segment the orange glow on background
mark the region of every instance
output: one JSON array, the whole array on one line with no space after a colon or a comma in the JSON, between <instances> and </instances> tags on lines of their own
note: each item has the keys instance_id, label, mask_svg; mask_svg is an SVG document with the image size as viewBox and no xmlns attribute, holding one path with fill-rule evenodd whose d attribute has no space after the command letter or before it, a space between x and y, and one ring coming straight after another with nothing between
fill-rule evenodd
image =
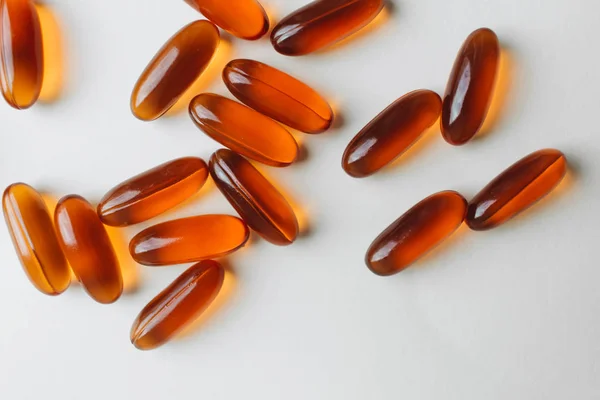
<instances>
[{"instance_id":1,"label":"orange glow on background","mask_svg":"<svg viewBox=\"0 0 600 400\"><path fill-rule=\"evenodd\" d=\"M500 60L494 93L490 105L488 113L481 130L475 138L482 138L491 132L499 123L506 108L509 95L514 77L515 60L514 56L510 50L503 47L501 50Z\"/></svg>"},{"instance_id":2,"label":"orange glow on background","mask_svg":"<svg viewBox=\"0 0 600 400\"><path fill-rule=\"evenodd\" d=\"M66 67L66 61L64 41L64 37L59 20L53 12L48 6L41 4L36 4L42 30L44 54L44 72L42 89L39 98L40 102L47 103L51 103L57 100L61 97L65 85Z\"/></svg>"},{"instance_id":3,"label":"orange glow on background","mask_svg":"<svg viewBox=\"0 0 600 400\"><path fill-rule=\"evenodd\" d=\"M135 292L139 289L140 283L140 273L139 266L134 261L129 253L128 242L121 229L107 226L105 226L110 239L118 259L123 279L123 294L130 294Z\"/></svg>"}]
</instances>

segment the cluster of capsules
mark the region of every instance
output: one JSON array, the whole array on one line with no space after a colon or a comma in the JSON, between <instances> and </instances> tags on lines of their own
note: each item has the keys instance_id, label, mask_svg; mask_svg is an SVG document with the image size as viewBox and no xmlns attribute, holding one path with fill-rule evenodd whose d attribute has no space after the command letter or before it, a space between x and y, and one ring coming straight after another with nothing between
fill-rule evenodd
<instances>
[{"instance_id":1,"label":"cluster of capsules","mask_svg":"<svg viewBox=\"0 0 600 400\"><path fill-rule=\"evenodd\" d=\"M123 227L146 221L180 204L202 188L209 176L242 218L226 215L203 215L164 222L145 229L132 239L128 248L134 261L151 267L197 262L143 308L131 330L131 340L138 349L153 349L165 343L203 312L220 292L225 276L223 267L216 260L245 246L251 229L276 246L293 244L299 233L298 219L288 201L249 160L276 167L287 167L298 158L298 143L282 124L305 133L317 134L330 128L335 115L326 100L303 82L266 64L252 60L231 60L223 70L223 81L240 103L209 92L192 98L188 113L197 127L228 149L217 150L207 164L196 156L173 160L129 179L107 193L96 208L80 196L69 195L58 201L53 218L39 192L22 182L7 187L3 197L4 214L16 248L28 277L39 290L49 295L61 294L71 283L71 270L89 295L100 303L114 303L123 292L123 280L115 252L104 226ZM368 177L398 157L441 117L441 132L448 143L455 145L466 144L481 128L487 114L496 79L500 55L499 41L493 31L483 28L470 35L459 52L443 100L431 90L418 90L401 97L370 122L348 145L341 165L351 177ZM502 173L468 203L461 194L450 191L437 193L420 202L391 225L374 241L367 253L366 264L378 276L399 273L453 233L465 221L473 230L485 230L503 223L551 191L566 173L566 157L557 150L547 149L530 154ZM187 24L161 48L137 81L131 97L131 110L136 117L147 122L161 117L188 91L210 63L221 39L217 26L247 41L266 35L270 23L262 6L254 0L185 0L209 19ZM384 0L318 0L284 18L271 32L272 46L283 55L300 56L330 46L367 25L384 8ZM1 77L2 91L9 104L19 109L33 105L41 89L43 51L35 8L30 0L0 0Z\"/></svg>"}]
</instances>

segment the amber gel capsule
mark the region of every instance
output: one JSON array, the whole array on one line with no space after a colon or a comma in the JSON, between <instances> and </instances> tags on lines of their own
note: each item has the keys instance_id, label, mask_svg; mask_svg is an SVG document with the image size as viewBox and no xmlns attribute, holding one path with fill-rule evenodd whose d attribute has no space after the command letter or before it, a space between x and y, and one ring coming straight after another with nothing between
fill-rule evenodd
<instances>
[{"instance_id":1,"label":"amber gel capsule","mask_svg":"<svg viewBox=\"0 0 600 400\"><path fill-rule=\"evenodd\" d=\"M215 25L207 21L196 21L186 26L174 35L159 51L144 71L136 84L131 97L131 108L134 115L138 118L145 121L154 120L167 112L198 78L209 64L219 43L219 32Z\"/></svg>"},{"instance_id":2,"label":"amber gel capsule","mask_svg":"<svg viewBox=\"0 0 600 400\"><path fill-rule=\"evenodd\" d=\"M230 61L223 71L223 80L232 94L242 102L263 114L302 132L311 133L319 133L329 129L333 119L333 112L328 103L318 93L302 82L279 70L258 61L241 59Z\"/></svg>"},{"instance_id":3,"label":"amber gel capsule","mask_svg":"<svg viewBox=\"0 0 600 400\"><path fill-rule=\"evenodd\" d=\"M268 18L263 8L260 3L254 0L184 0L190 5L205 16L208 19L223 29L242 39L253 40L258 39L267 33L269 26Z\"/></svg>"},{"instance_id":4,"label":"amber gel capsule","mask_svg":"<svg viewBox=\"0 0 600 400\"><path fill-rule=\"evenodd\" d=\"M71 279L70 269L63 253L57 240L52 219L45 203L39 193L31 187L23 183L16 183L6 189L3 196L3 207L4 215L13 243L25 272L34 286L43 293L50 295L57 295L65 291L69 286Z\"/></svg>"},{"instance_id":5,"label":"amber gel capsule","mask_svg":"<svg viewBox=\"0 0 600 400\"><path fill-rule=\"evenodd\" d=\"M246 224L238 218L226 215L203 215L165 222L143 230L132 239L129 246L130 252L135 261L143 265L158 266L179 264L221 257L231 253L240 248L248 241L249 233Z\"/></svg>"},{"instance_id":6,"label":"amber gel capsule","mask_svg":"<svg viewBox=\"0 0 600 400\"><path fill-rule=\"evenodd\" d=\"M276 51L284 55L297 56L308 54L333 44L358 31L374 19L384 7L384 0L317 0L294 12L280 21L273 30L271 34L271 41Z\"/></svg>"},{"instance_id":7,"label":"amber gel capsule","mask_svg":"<svg viewBox=\"0 0 600 400\"><path fill-rule=\"evenodd\" d=\"M160 293L140 312L131 329L131 341L139 350L149 350L154 349L162 345L196 319L204 312L217 296L223 285L225 273L221 265L215 261L205 260L191 267Z\"/></svg>"},{"instance_id":8,"label":"amber gel capsule","mask_svg":"<svg viewBox=\"0 0 600 400\"><path fill-rule=\"evenodd\" d=\"M0 0L0 82L3 95L8 104L17 109L26 109L33 105L38 99L42 86L44 70L43 49L41 28L38 13L32 0Z\"/></svg>"},{"instance_id":9,"label":"amber gel capsule","mask_svg":"<svg viewBox=\"0 0 600 400\"><path fill-rule=\"evenodd\" d=\"M114 302L121 296L123 289L123 282L119 264L108 235L94 208L82 197L74 195L64 197L60 200L55 211L55 224L60 244L74 273L84 288L90 296L100 303L108 304Z\"/></svg>"},{"instance_id":10,"label":"amber gel capsule","mask_svg":"<svg viewBox=\"0 0 600 400\"><path fill-rule=\"evenodd\" d=\"M457 230L464 221L467 204L466 200L458 193L451 191L445 191L433 195L423 200L408 211L392 224L382 233L378 236L369 249L366 256L366 263L369 269L377 275L388 276L401 272L439 244Z\"/></svg>"},{"instance_id":11,"label":"amber gel capsule","mask_svg":"<svg viewBox=\"0 0 600 400\"><path fill-rule=\"evenodd\" d=\"M199 191L205 183L208 176L208 169L206 164L202 159L194 157L186 157L167 162L132 178L115 187L105 195L98 206L97 210L102 222L108 225L121 227L139 223L155 217L181 203Z\"/></svg>"},{"instance_id":12,"label":"amber gel capsule","mask_svg":"<svg viewBox=\"0 0 600 400\"><path fill-rule=\"evenodd\" d=\"M491 29L483 28L474 32L468 37L457 55L445 92L441 122L442 135L449 144L456 145L462 145L469 141L481 128L487 115L495 86L500 57L500 45L496 35Z\"/></svg>"},{"instance_id":13,"label":"amber gel capsule","mask_svg":"<svg viewBox=\"0 0 600 400\"><path fill-rule=\"evenodd\" d=\"M226 149L222 149L214 153L209 162L210 173L218 188L250 227L266 240L277 245L288 245L294 242L299 232L298 221L292 208L282 195L252 164L238 154Z\"/></svg>"},{"instance_id":14,"label":"amber gel capsule","mask_svg":"<svg viewBox=\"0 0 600 400\"><path fill-rule=\"evenodd\" d=\"M565 157L560 151L552 149L545 149L533 153L518 161L497 177L472 199L469 204L466 222L471 229L478 231L488 230L506 222L535 203L550 192L560 183L567 171L567 162Z\"/></svg>"},{"instance_id":15,"label":"amber gel capsule","mask_svg":"<svg viewBox=\"0 0 600 400\"><path fill-rule=\"evenodd\" d=\"M438 120L441 112L441 99L436 93L428 90L417 90L402 97L389 106L370 122L349 144L343 156L342 166L349 175L358 178L368 176L376 172L391 162L405 151L430 127Z\"/></svg>"},{"instance_id":16,"label":"amber gel capsule","mask_svg":"<svg viewBox=\"0 0 600 400\"><path fill-rule=\"evenodd\" d=\"M215 94L201 94L192 100L189 107L189 113L195 124L209 136L223 145L247 157L270 166L281 167L288 166L296 160L298 152L298 146L293 136L282 126L252 109L234 101Z\"/></svg>"}]
</instances>

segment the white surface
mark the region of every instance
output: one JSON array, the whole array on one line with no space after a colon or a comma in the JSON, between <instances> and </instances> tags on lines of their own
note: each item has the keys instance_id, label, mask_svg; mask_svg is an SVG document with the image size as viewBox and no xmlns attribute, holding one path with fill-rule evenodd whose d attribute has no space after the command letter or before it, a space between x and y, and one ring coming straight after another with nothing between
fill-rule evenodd
<instances>
[{"instance_id":1,"label":"white surface","mask_svg":"<svg viewBox=\"0 0 600 400\"><path fill-rule=\"evenodd\" d=\"M284 185L309 215L311 232L289 248L278 248L261 240L229 259L237 281L231 296L198 330L155 351L139 352L129 342L129 327L141 308L185 268L140 268L140 288L109 307L96 304L76 285L57 299L40 295L28 282L13 251L6 229L0 229L0 300L2 315L0 334L0 398L5 399L296 399L487 399L600 399L600 298L598 261L599 136L597 125L600 60L598 49L600 3L592 0L565 1L511 0L393 0L396 9L385 24L340 49L299 59L279 56L265 39L255 43L233 40L233 57L255 58L290 72L337 101L345 119L342 127L319 136L300 136L309 151L308 160L285 169L264 168L273 179ZM96 201L116 183L169 159L193 154L207 159L219 146L196 128L185 113L151 123L138 122L129 111L130 92L141 71L163 42L183 25L200 17L182 1L54 0L48 2L60 20L66 42L68 61L65 93L57 102L18 112L1 103L0 187L23 180L58 197L74 192ZM340 166L342 152L353 135L390 102L412 89L429 88L442 93L458 48L470 31L482 26L492 27L512 54L512 77L502 114L490 134L461 148L450 147L436 133L403 162L369 179L355 180L344 174ZM510 164L531 151L552 146L565 151L576 171L562 190L522 216L499 229L485 233L464 231L413 269L387 279L372 275L363 264L364 253L375 235L416 202L438 190L455 189L469 197ZM213 186L190 204L151 222L208 212L234 212ZM280 17L301 6L305 0L263 0ZM206 90L226 94L226 88L217 77ZM128 239L149 223L124 231Z\"/></svg>"}]
</instances>

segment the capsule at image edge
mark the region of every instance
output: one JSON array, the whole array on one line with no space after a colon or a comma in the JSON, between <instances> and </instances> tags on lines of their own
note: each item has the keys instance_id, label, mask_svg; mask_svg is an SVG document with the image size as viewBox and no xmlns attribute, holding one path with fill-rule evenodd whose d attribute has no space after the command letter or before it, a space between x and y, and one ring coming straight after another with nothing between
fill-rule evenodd
<instances>
[{"instance_id":1,"label":"capsule at image edge","mask_svg":"<svg viewBox=\"0 0 600 400\"><path fill-rule=\"evenodd\" d=\"M354 137L345 150L342 160L342 167L350 176L358 178L369 176L386 166L403 153L415 142L420 138L422 134L438 120L441 112L441 99L438 94L429 90L417 90L404 95L389 106L377 116Z\"/></svg>"},{"instance_id":2,"label":"capsule at image edge","mask_svg":"<svg viewBox=\"0 0 600 400\"><path fill-rule=\"evenodd\" d=\"M191 267L187 270L146 305L137 317L132 326L130 336L132 344L140 350L151 350L163 345L197 318L207 309L217 296L224 282L225 272L221 265L215 261L205 260Z\"/></svg>"},{"instance_id":3,"label":"capsule at image edge","mask_svg":"<svg viewBox=\"0 0 600 400\"><path fill-rule=\"evenodd\" d=\"M309 86L295 78L273 67L257 61L245 59L238 59L229 62L223 71L223 80L230 91L238 100L261 113L294 129L307 133L315 134L323 132L330 127L334 117L333 112L327 101Z\"/></svg>"},{"instance_id":4,"label":"capsule at image edge","mask_svg":"<svg viewBox=\"0 0 600 400\"><path fill-rule=\"evenodd\" d=\"M297 56L308 54L332 45L358 31L367 25L379 14L384 7L384 0L316 0L299 9L282 19L274 28L271 34L271 42L276 51L284 55Z\"/></svg>"},{"instance_id":5,"label":"capsule at image edge","mask_svg":"<svg viewBox=\"0 0 600 400\"><path fill-rule=\"evenodd\" d=\"M180 264L225 256L237 250L245 245L249 237L249 230L245 223L237 217L226 215L201 215L164 222L150 227L137 234L131 241L129 247L132 258L138 263L149 266L159 266Z\"/></svg>"},{"instance_id":6,"label":"capsule at image edge","mask_svg":"<svg viewBox=\"0 0 600 400\"><path fill-rule=\"evenodd\" d=\"M119 263L112 244L104 226L98 216L94 207L86 200L80 196L74 195L64 196L58 203L55 212L55 224L58 240L73 272L87 293L96 301L103 304L110 304L119 299L123 291L123 279Z\"/></svg>"},{"instance_id":7,"label":"capsule at image edge","mask_svg":"<svg viewBox=\"0 0 600 400\"><path fill-rule=\"evenodd\" d=\"M466 143L478 133L485 122L494 92L500 60L501 52L499 41L495 33L487 28L482 28L471 33L462 46L457 56L448 81L443 101L441 124L442 135L449 144L456 145L462 145Z\"/></svg>"},{"instance_id":8,"label":"capsule at image edge","mask_svg":"<svg viewBox=\"0 0 600 400\"><path fill-rule=\"evenodd\" d=\"M537 202L552 191L562 180L567 172L567 160L563 153L554 149L543 149L530 154L518 161L503 172L492 181L473 198L469 203L466 220L467 225L473 230L480 231L492 229L508 221Z\"/></svg>"},{"instance_id":9,"label":"capsule at image edge","mask_svg":"<svg viewBox=\"0 0 600 400\"><path fill-rule=\"evenodd\" d=\"M190 23L180 30L167 41L150 62L138 80L133 90L131 98L131 109L134 116L143 121L149 121L157 119L169 110L192 85L204 71L211 61L220 41L220 35L217 27L209 21L202 20Z\"/></svg>"},{"instance_id":10,"label":"capsule at image edge","mask_svg":"<svg viewBox=\"0 0 600 400\"><path fill-rule=\"evenodd\" d=\"M220 149L212 155L209 164L209 170L212 177L219 189L248 225L252 229L267 241L277 245L284 246L292 244L297 238L299 231L298 221L293 209L281 193L248 161L241 156L227 149Z\"/></svg>"},{"instance_id":11,"label":"capsule at image edge","mask_svg":"<svg viewBox=\"0 0 600 400\"><path fill-rule=\"evenodd\" d=\"M42 88L44 72L44 55L41 26L38 12L33 1L29 0L1 0L0 5L0 53L0 85L3 96L9 105L17 109L26 109L30 107L38 100Z\"/></svg>"},{"instance_id":12,"label":"capsule at image edge","mask_svg":"<svg viewBox=\"0 0 600 400\"><path fill-rule=\"evenodd\" d=\"M97 208L98 214L105 225L121 227L136 224L150 219L163 213L188 199L200 190L206 182L208 175L208 167L202 159L195 157L186 157L167 162L133 177L111 189L102 199Z\"/></svg>"},{"instance_id":13,"label":"capsule at image edge","mask_svg":"<svg viewBox=\"0 0 600 400\"><path fill-rule=\"evenodd\" d=\"M298 155L298 144L292 135L283 126L254 110L237 102L216 94L205 93L197 96L192 100L189 106L189 114L196 126L213 139L223 145L247 157L264 164L276 167L284 167L293 163Z\"/></svg>"},{"instance_id":14,"label":"capsule at image edge","mask_svg":"<svg viewBox=\"0 0 600 400\"><path fill-rule=\"evenodd\" d=\"M58 242L50 212L41 195L30 186L23 183L16 183L8 187L3 194L3 207L4 215L15 249L26 274L33 285L42 293L53 296L63 293L69 287L71 280L71 272L64 254Z\"/></svg>"},{"instance_id":15,"label":"capsule at image edge","mask_svg":"<svg viewBox=\"0 0 600 400\"><path fill-rule=\"evenodd\" d=\"M265 11L259 2L255 0L230 0L226 1L218 0L184 0L191 6L212 22L223 29L240 38L248 40L256 40L267 34L269 27L269 20Z\"/></svg>"},{"instance_id":16,"label":"capsule at image edge","mask_svg":"<svg viewBox=\"0 0 600 400\"><path fill-rule=\"evenodd\" d=\"M453 191L444 191L432 195L423 200L409 210L394 222L377 237L368 250L365 259L367 267L374 273L381 276L388 276L396 274L406 269L454 233L463 223L467 207L467 203L463 196Z\"/></svg>"}]
</instances>

